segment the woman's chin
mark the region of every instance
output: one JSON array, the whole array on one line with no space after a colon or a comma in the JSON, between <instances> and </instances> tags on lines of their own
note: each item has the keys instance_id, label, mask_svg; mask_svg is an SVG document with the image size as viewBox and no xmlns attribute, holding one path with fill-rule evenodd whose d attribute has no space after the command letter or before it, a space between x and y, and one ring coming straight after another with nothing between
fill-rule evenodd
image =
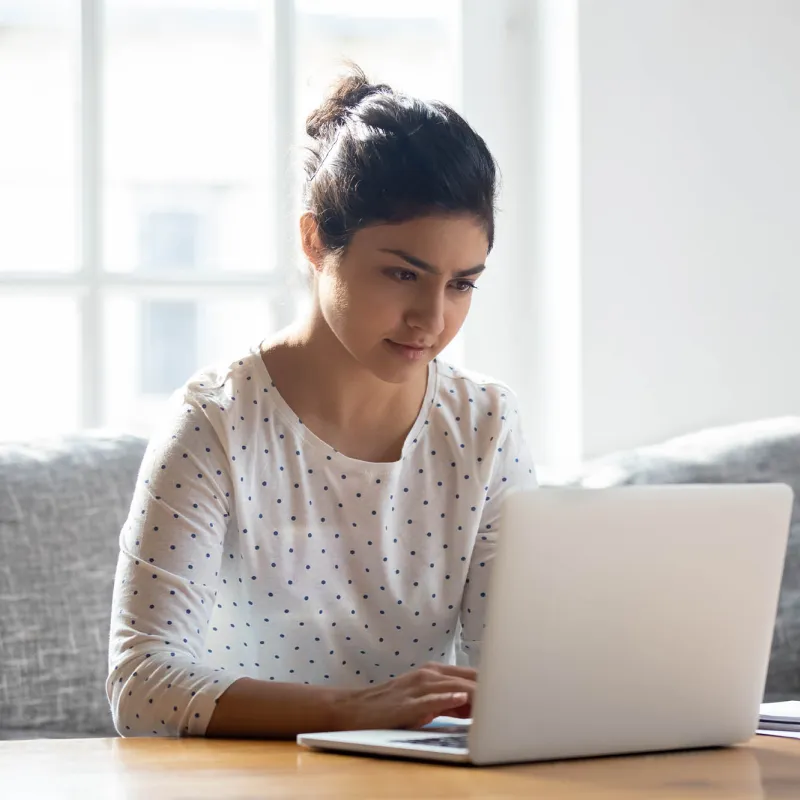
<instances>
[{"instance_id":1,"label":"woman's chin","mask_svg":"<svg viewBox=\"0 0 800 800\"><path fill-rule=\"evenodd\" d=\"M417 376L427 368L427 361L423 364L417 363L413 364L401 365L391 364L385 363L377 365L370 370L384 382L398 384L405 383Z\"/></svg>"},{"instance_id":2,"label":"woman's chin","mask_svg":"<svg viewBox=\"0 0 800 800\"><path fill-rule=\"evenodd\" d=\"M376 377L388 383L400 384L408 382L427 370L428 364L431 358L408 360L400 359L390 354L378 354L364 363Z\"/></svg>"}]
</instances>

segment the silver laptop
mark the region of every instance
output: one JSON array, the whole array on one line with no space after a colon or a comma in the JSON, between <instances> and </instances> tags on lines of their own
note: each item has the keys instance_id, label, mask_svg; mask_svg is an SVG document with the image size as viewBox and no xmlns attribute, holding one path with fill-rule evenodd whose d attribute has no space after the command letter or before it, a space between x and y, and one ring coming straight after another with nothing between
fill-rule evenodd
<instances>
[{"instance_id":1,"label":"silver laptop","mask_svg":"<svg viewBox=\"0 0 800 800\"><path fill-rule=\"evenodd\" d=\"M298 744L321 749L483 765L731 745L748 739L755 733L765 684L794 497L791 488L782 484L641 486L604 489L542 489L513 495L507 502L491 580L484 641L471 725L463 730L371 730L299 735Z\"/></svg>"}]
</instances>

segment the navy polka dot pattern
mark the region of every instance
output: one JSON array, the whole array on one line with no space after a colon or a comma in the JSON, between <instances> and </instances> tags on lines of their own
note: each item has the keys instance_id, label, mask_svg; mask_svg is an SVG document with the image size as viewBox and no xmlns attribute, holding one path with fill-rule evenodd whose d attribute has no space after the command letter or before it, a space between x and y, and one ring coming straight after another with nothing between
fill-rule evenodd
<instances>
[{"instance_id":1,"label":"navy polka dot pattern","mask_svg":"<svg viewBox=\"0 0 800 800\"><path fill-rule=\"evenodd\" d=\"M296 417L280 396L256 351L223 370L202 372L186 385L171 423L150 442L139 475L128 519L122 531L113 601L107 689L116 727L123 736L203 735L219 696L240 676L269 681L355 687L380 683L430 661L453 662L460 651L471 664L478 664L489 576L503 495L512 488L535 486L534 472L519 425L516 400L505 386L458 370L437 360L430 365L426 398L397 463L369 463L349 458L321 441Z\"/></svg>"}]
</instances>

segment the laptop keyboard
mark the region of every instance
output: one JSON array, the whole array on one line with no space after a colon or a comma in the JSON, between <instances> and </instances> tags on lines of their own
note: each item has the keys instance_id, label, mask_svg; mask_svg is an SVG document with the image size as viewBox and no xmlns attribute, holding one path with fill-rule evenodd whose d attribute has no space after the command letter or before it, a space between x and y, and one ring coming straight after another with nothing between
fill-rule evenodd
<instances>
[{"instance_id":1,"label":"laptop keyboard","mask_svg":"<svg viewBox=\"0 0 800 800\"><path fill-rule=\"evenodd\" d=\"M431 737L416 739L394 740L396 743L409 744L414 744L461 749L467 749L468 734L463 734L456 734L437 737Z\"/></svg>"}]
</instances>

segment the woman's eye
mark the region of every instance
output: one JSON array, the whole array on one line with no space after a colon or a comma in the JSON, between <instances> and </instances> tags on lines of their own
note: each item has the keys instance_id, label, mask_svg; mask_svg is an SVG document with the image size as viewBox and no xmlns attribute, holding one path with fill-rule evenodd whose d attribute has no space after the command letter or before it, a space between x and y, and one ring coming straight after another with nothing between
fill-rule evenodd
<instances>
[{"instance_id":1,"label":"woman's eye","mask_svg":"<svg viewBox=\"0 0 800 800\"><path fill-rule=\"evenodd\" d=\"M394 269L391 273L394 278L401 281L414 281L417 276L413 271L401 269Z\"/></svg>"},{"instance_id":2,"label":"woman's eye","mask_svg":"<svg viewBox=\"0 0 800 800\"><path fill-rule=\"evenodd\" d=\"M474 282L463 280L455 282L454 287L458 292L465 293L470 292L475 289L478 289Z\"/></svg>"}]
</instances>

